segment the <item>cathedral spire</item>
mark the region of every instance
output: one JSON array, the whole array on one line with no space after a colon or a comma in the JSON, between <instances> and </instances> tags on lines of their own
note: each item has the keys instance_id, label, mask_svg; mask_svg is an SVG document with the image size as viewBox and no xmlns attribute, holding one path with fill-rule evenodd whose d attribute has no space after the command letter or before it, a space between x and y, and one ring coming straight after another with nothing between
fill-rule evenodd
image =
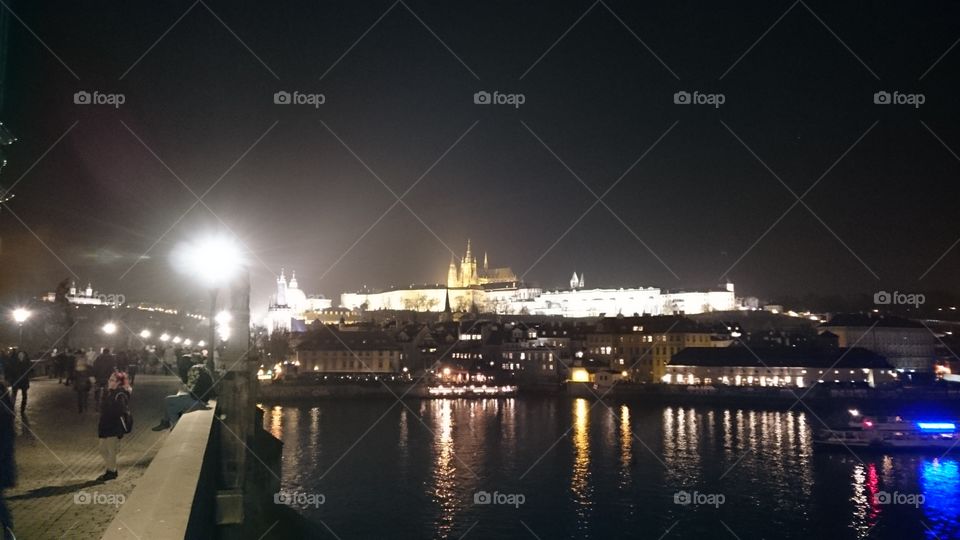
<instances>
[{"instance_id":1,"label":"cathedral spire","mask_svg":"<svg viewBox=\"0 0 960 540\"><path fill-rule=\"evenodd\" d=\"M489 267L488 266L488 259L487 254L488 253L484 252L483 267L484 271L487 271Z\"/></svg>"},{"instance_id":2,"label":"cathedral spire","mask_svg":"<svg viewBox=\"0 0 960 540\"><path fill-rule=\"evenodd\" d=\"M468 238L466 251L465 258L468 261L470 261L472 257L471 248L471 240Z\"/></svg>"}]
</instances>

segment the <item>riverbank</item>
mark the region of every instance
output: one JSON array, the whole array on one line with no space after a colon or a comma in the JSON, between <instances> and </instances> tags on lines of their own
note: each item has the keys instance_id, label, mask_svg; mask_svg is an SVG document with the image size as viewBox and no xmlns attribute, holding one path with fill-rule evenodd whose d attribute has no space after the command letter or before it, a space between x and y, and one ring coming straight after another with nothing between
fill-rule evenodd
<instances>
[{"instance_id":1,"label":"riverbank","mask_svg":"<svg viewBox=\"0 0 960 540\"><path fill-rule=\"evenodd\" d=\"M941 388L914 387L889 389L871 388L843 388L821 385L810 388L721 387L654 384L617 384L612 387L599 387L592 383L568 383L551 385L521 386L516 397L550 395L670 405L709 405L763 407L782 409L797 406L800 398L805 403L829 407L832 403L846 406L883 407L889 409L900 407L913 407L929 404L948 410L960 410L960 391ZM498 396L451 396L431 394L425 384L395 383L333 384L273 383L259 385L259 399L266 403L304 403L333 399L459 398L494 398Z\"/></svg>"}]
</instances>

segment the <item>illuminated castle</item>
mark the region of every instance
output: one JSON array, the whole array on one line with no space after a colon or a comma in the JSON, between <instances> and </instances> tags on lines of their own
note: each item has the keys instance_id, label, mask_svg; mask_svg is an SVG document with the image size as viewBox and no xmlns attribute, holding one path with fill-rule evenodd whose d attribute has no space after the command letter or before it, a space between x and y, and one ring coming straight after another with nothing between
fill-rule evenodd
<instances>
[{"instance_id":1,"label":"illuminated castle","mask_svg":"<svg viewBox=\"0 0 960 540\"><path fill-rule=\"evenodd\" d=\"M265 324L270 333L276 330L287 331L292 329L293 325L292 321L305 321L306 313L312 311L320 311L331 307L332 301L320 295L306 295L299 287L295 272L293 272L288 283L283 268L276 280L276 292L269 306Z\"/></svg>"},{"instance_id":2,"label":"illuminated castle","mask_svg":"<svg viewBox=\"0 0 960 540\"><path fill-rule=\"evenodd\" d=\"M463 288L498 283L507 283L520 281L510 267L489 269L487 253L484 253L482 268L478 266L477 259L472 255L471 243L468 238L465 255L461 260L458 268L455 257L452 256L448 271L447 288Z\"/></svg>"}]
</instances>

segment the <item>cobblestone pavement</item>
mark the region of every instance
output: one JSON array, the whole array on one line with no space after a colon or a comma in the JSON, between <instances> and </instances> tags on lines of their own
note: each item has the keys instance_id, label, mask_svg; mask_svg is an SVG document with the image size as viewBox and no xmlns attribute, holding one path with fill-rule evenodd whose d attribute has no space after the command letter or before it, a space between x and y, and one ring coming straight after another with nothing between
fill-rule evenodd
<instances>
[{"instance_id":1,"label":"cobblestone pavement","mask_svg":"<svg viewBox=\"0 0 960 540\"><path fill-rule=\"evenodd\" d=\"M95 478L105 471L98 449L97 429L98 413L93 410L93 391L90 396L90 411L78 414L76 394L73 389L46 378L32 379L26 414L27 424L17 419L16 457L18 472L18 486L5 492L14 518L15 532L19 540L72 538L81 539L100 538L160 447L168 432L154 432L149 429L158 423L162 413L162 397L176 392L179 380L172 376L138 375L134 384L131 404L134 420L134 431L121 440L118 464L119 478L105 483L96 483Z\"/></svg>"}]
</instances>

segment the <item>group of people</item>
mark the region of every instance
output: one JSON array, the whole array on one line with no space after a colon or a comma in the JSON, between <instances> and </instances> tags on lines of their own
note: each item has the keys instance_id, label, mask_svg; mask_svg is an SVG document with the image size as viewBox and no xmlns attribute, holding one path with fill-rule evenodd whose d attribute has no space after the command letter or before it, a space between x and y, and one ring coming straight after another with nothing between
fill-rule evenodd
<instances>
[{"instance_id":1,"label":"group of people","mask_svg":"<svg viewBox=\"0 0 960 540\"><path fill-rule=\"evenodd\" d=\"M98 447L106 471L96 479L101 483L118 477L117 463L120 440L132 431L133 421L130 406L137 361L130 361L135 355L124 353L115 354L107 348L98 353L91 350L63 351L52 356L58 382L73 387L77 394L77 407L81 414L86 411L90 390L94 390L96 410L100 413L97 425ZM16 470L14 454L15 417L16 396L21 395L20 410L22 421L26 423L27 395L34 364L27 353L12 349L6 356L0 350L0 540L14 539L12 518L2 492L16 484ZM153 431L172 429L182 414L194 409L204 407L215 387L211 373L204 366L202 357L186 354L178 358L177 373L184 384L178 394L165 397L163 418Z\"/></svg>"}]
</instances>

